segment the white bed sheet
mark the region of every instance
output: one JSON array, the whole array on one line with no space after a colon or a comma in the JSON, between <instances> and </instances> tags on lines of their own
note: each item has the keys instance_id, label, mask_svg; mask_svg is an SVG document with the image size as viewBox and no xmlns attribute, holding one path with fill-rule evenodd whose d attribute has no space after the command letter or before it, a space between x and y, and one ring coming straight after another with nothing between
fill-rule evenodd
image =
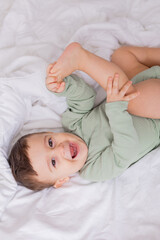
<instances>
[{"instance_id":1,"label":"white bed sheet","mask_svg":"<svg viewBox=\"0 0 160 240\"><path fill-rule=\"evenodd\" d=\"M73 41L79 41L84 47L102 57L109 59L113 50L124 44L130 44L142 46L160 46L160 15L160 1L130 0L83 0L79 1L75 0L16 0L12 1L0 0L0 7L1 12L0 21L0 125L0 187L1 191L0 202L0 239L31 240L108 240L140 240L160 240L160 147L148 154L141 160L128 169L123 175L114 180L98 183L91 183L80 178L78 174L73 175L71 181L59 189L50 188L36 193L16 184L11 174L6 158L12 142L16 139L17 135L35 131L53 128L57 131L61 130L60 115L66 108L65 98L59 99L47 91L44 84L46 64L57 59L67 44ZM97 104L105 96L103 90L90 78L84 73L76 72L97 90Z\"/></svg>"}]
</instances>

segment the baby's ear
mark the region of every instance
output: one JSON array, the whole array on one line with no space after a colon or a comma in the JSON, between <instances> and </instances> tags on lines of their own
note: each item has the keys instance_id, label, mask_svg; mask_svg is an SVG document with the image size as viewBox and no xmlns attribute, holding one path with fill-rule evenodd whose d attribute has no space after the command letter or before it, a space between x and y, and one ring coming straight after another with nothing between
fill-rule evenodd
<instances>
[{"instance_id":1,"label":"baby's ear","mask_svg":"<svg viewBox=\"0 0 160 240\"><path fill-rule=\"evenodd\" d=\"M54 188L58 188L62 186L62 185L70 180L70 178L69 177L65 177L67 178L60 179L55 182L53 186Z\"/></svg>"}]
</instances>

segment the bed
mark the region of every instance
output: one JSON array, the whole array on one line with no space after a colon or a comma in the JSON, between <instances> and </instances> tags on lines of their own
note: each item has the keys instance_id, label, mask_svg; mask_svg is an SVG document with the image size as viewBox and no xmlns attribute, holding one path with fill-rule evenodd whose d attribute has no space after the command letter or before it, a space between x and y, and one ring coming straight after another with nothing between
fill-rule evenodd
<instances>
[{"instance_id":1,"label":"bed","mask_svg":"<svg viewBox=\"0 0 160 240\"><path fill-rule=\"evenodd\" d=\"M49 130L62 131L61 120L61 115L66 108L65 98L58 98L46 90L44 82L45 76L45 71L47 64L56 60L68 44L73 41L81 43L83 47L102 57L109 60L114 50L123 45L160 47L160 2L156 0L74 0L0 0L0 7L0 239L9 240L52 240L144 240L160 240L160 148L153 150L131 167L126 170L121 176L109 181L96 183L83 180L78 174L74 174L69 182L59 189L49 188L38 192L34 192L16 183L11 173L7 160L8 153L13 144L19 136L32 132ZM76 74L84 78L97 92L96 104L100 103L105 96L103 89L92 79L84 73L76 71Z\"/></svg>"}]
</instances>

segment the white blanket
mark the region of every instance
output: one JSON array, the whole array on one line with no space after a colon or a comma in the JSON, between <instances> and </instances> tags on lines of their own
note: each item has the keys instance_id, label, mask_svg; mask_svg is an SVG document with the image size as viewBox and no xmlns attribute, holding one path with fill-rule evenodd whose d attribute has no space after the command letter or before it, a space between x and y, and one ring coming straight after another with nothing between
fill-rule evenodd
<instances>
[{"instance_id":1,"label":"white blanket","mask_svg":"<svg viewBox=\"0 0 160 240\"><path fill-rule=\"evenodd\" d=\"M120 46L125 44L141 46L152 46L160 47L160 2L156 0L74 0L0 0L0 7L0 190L0 239L29 240L52 240L129 240L146 239L159 240L160 232L160 147L148 154L141 160L128 169L123 175L113 180L100 183L91 183L80 178L78 174L74 174L69 182L59 189L50 188L36 193L18 185L13 178L6 159L11 147L18 137L26 133L53 129L61 132L61 114L67 108L65 98L58 98L45 89L45 73L47 64L56 60L68 44L73 41L81 43L83 47L109 60L113 51ZM86 74L76 71L82 77L97 90L96 105L105 97L104 91Z\"/></svg>"}]
</instances>

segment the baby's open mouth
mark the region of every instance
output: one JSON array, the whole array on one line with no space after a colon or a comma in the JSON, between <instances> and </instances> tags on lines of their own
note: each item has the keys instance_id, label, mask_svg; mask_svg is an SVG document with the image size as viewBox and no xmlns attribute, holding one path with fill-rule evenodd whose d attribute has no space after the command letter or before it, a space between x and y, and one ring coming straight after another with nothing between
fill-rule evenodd
<instances>
[{"instance_id":1,"label":"baby's open mouth","mask_svg":"<svg viewBox=\"0 0 160 240\"><path fill-rule=\"evenodd\" d=\"M78 150L76 144L70 143L69 146L70 147L70 151L72 159L73 159L77 156L78 152Z\"/></svg>"}]
</instances>

